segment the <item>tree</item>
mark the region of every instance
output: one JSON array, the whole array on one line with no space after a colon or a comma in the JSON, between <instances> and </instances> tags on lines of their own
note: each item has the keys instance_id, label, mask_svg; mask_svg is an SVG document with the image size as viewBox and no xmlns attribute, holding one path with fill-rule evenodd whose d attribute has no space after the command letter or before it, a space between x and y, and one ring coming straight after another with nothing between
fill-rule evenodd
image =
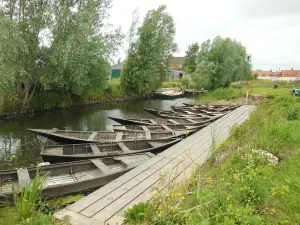
<instances>
[{"instance_id":1,"label":"tree","mask_svg":"<svg viewBox=\"0 0 300 225\"><path fill-rule=\"evenodd\" d=\"M20 0L3 0L0 6L0 33L1 31L0 38L0 77L4 82L0 87L3 92L13 95L15 94L14 87L17 86L17 96L24 108L26 108L35 91L40 79L43 68L43 49L40 48L40 34L46 29L49 24L50 14L50 0L34 0L30 1Z\"/></svg>"},{"instance_id":2,"label":"tree","mask_svg":"<svg viewBox=\"0 0 300 225\"><path fill-rule=\"evenodd\" d=\"M121 82L124 89L128 94L143 96L150 94L157 90L165 79L167 74L167 69L163 64L176 49L176 44L174 43L175 29L175 25L172 16L166 12L166 6L164 5L155 10L150 10L147 14L142 25L138 30L137 37L137 41L134 43L135 49L129 52L121 73Z\"/></svg>"},{"instance_id":3,"label":"tree","mask_svg":"<svg viewBox=\"0 0 300 225\"><path fill-rule=\"evenodd\" d=\"M185 72L190 73L194 73L196 69L197 63L196 65L196 60L198 52L200 48L199 44L198 43L194 43L190 45L189 44L187 52L186 53L183 63L183 68Z\"/></svg>"},{"instance_id":4,"label":"tree","mask_svg":"<svg viewBox=\"0 0 300 225\"><path fill-rule=\"evenodd\" d=\"M215 89L219 87L228 87L233 82L239 80L246 80L250 72L251 66L251 56L247 54L246 49L243 45L235 40L231 40L229 37L224 39L219 36L217 36L211 43L209 39L201 44L200 50L197 56L197 67L195 72L192 77L194 81L199 88L201 86L206 88Z\"/></svg>"},{"instance_id":5,"label":"tree","mask_svg":"<svg viewBox=\"0 0 300 225\"><path fill-rule=\"evenodd\" d=\"M94 85L102 86L108 78L109 74L109 62L121 43L123 36L119 29L112 31L107 30L110 25L106 22L108 16L108 10L111 5L111 0L33 0L29 1L25 0L3 0L0 8L0 79L4 81L0 86L0 91L12 96L16 93L15 88L17 85L17 96L23 107L27 108L32 97L37 89L41 90L54 90L60 92L66 92L78 95L83 95L86 90Z\"/></svg>"},{"instance_id":6,"label":"tree","mask_svg":"<svg viewBox=\"0 0 300 225\"><path fill-rule=\"evenodd\" d=\"M53 24L52 32L54 36L52 44L49 52L48 71L43 78L43 84L49 89L60 89L77 95L81 95L89 88L96 86L104 86L109 77L109 59L119 45L123 35L117 30L111 33L105 33L106 26L104 23L107 17L106 11L110 8L111 0L103 0L67 1L56 0L55 9L53 13L55 20Z\"/></svg>"}]
</instances>

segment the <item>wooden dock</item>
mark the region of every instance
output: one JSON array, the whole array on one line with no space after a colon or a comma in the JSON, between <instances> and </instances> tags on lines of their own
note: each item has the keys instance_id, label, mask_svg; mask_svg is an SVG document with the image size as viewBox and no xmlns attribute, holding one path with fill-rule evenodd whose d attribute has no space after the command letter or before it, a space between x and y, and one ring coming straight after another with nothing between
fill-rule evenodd
<instances>
[{"instance_id":1,"label":"wooden dock","mask_svg":"<svg viewBox=\"0 0 300 225\"><path fill-rule=\"evenodd\" d=\"M196 165L205 163L213 149L228 138L233 127L243 124L248 118L251 112L255 110L255 106L244 105L227 114L213 123L149 160L127 173L108 184L100 188L86 197L58 212L54 214L57 219L62 220L74 225L97 225L101 224L110 225L122 224L123 218L123 212L128 208L139 202L151 199L153 187L159 191L164 191L176 183L188 178L193 171Z\"/></svg>"}]
</instances>

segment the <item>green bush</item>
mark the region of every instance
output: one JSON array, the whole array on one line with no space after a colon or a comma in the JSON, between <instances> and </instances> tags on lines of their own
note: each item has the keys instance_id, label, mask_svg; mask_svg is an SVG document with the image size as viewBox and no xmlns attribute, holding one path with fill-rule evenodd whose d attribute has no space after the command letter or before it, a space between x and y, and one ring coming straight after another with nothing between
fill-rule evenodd
<instances>
[{"instance_id":1,"label":"green bush","mask_svg":"<svg viewBox=\"0 0 300 225\"><path fill-rule=\"evenodd\" d=\"M178 81L167 81L162 83L162 88L167 88L180 87L181 85L182 84Z\"/></svg>"},{"instance_id":2,"label":"green bush","mask_svg":"<svg viewBox=\"0 0 300 225\"><path fill-rule=\"evenodd\" d=\"M232 100L237 98L241 96L241 91L231 87L229 88L219 88L205 95L200 96L199 99L195 102L199 103L206 102L211 102L213 101L225 99L226 100Z\"/></svg>"},{"instance_id":3,"label":"green bush","mask_svg":"<svg viewBox=\"0 0 300 225\"><path fill-rule=\"evenodd\" d=\"M185 89L189 89L191 83L191 79L189 75L184 75L181 81L183 86Z\"/></svg>"}]
</instances>

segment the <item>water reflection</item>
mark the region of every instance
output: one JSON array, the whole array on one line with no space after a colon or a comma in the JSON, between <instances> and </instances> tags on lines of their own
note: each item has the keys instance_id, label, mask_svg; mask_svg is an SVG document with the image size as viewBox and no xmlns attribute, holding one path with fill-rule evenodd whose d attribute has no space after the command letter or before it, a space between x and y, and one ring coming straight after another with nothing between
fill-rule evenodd
<instances>
[{"instance_id":1,"label":"water reflection","mask_svg":"<svg viewBox=\"0 0 300 225\"><path fill-rule=\"evenodd\" d=\"M82 108L75 108L59 111L42 113L34 116L22 116L12 121L0 122L0 170L7 169L33 166L42 161L40 157L40 151L43 144L52 144L53 142L41 137L27 131L28 128L34 128L51 129L55 127L60 129L77 130L92 130L96 131L103 130L108 130L112 128L112 125L117 123L107 118L108 116L119 117L123 118L128 117L153 118L154 116L144 111L143 108L148 108L169 109L171 105L179 105L183 102L190 102L190 99L182 98L181 99L171 100L151 100L112 104L103 106L90 106Z\"/></svg>"}]
</instances>

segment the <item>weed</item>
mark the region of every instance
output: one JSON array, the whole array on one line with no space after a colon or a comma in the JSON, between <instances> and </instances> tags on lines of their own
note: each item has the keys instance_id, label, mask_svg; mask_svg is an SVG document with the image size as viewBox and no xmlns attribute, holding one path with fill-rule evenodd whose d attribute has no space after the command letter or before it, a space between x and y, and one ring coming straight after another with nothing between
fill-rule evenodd
<instances>
[{"instance_id":1,"label":"weed","mask_svg":"<svg viewBox=\"0 0 300 225\"><path fill-rule=\"evenodd\" d=\"M16 194L15 197L15 207L18 219L20 221L24 219L30 218L34 212L40 200L41 195L45 178L45 176L40 176L38 170L35 177L29 185L22 188L21 192Z\"/></svg>"}]
</instances>

